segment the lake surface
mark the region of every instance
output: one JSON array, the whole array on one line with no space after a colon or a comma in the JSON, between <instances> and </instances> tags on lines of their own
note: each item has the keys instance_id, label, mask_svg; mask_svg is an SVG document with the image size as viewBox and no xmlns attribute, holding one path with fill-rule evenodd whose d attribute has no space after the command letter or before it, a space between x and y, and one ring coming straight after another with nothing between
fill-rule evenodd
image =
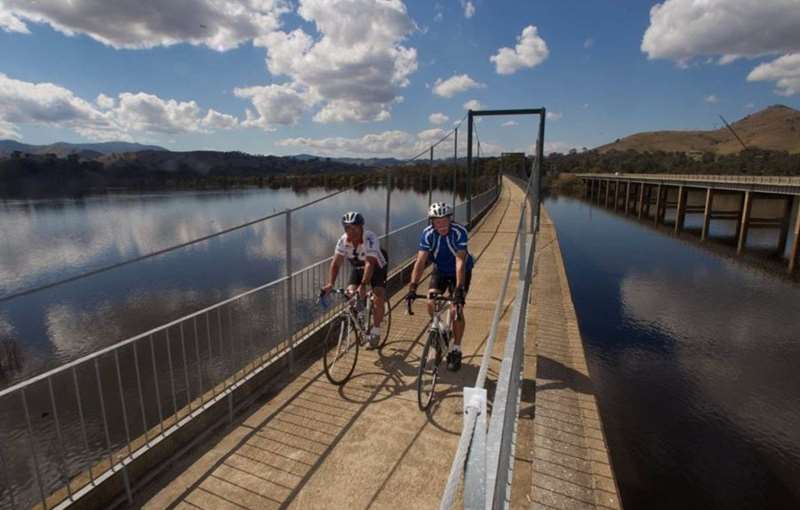
<instances>
[{"instance_id":1,"label":"lake surface","mask_svg":"<svg viewBox=\"0 0 800 510\"><path fill-rule=\"evenodd\" d=\"M625 509L723 508L728 509L800 509L800 284L729 257L722 256L630 218L569 198L550 198L546 205L557 229L611 455ZM750 246L769 245L775 232L753 231ZM733 222L713 222L712 235L733 236Z\"/></svg>"},{"instance_id":2,"label":"lake surface","mask_svg":"<svg viewBox=\"0 0 800 510\"><path fill-rule=\"evenodd\" d=\"M285 275L286 232L284 215L141 262L0 303L0 341L13 341L21 351L22 368L0 375L1 388L177 318ZM76 200L0 200L0 296L6 296L195 239L320 198L332 191L315 188L301 193L285 190L216 191L105 195ZM384 234L386 189L369 188L362 192L350 190L292 214L293 267L295 271L330 255L341 230L339 219L344 211L356 209L365 214L368 228L380 235ZM391 229L424 217L428 195L410 191L393 190L391 198ZM452 193L434 192L433 199L452 201Z\"/></svg>"}]
</instances>

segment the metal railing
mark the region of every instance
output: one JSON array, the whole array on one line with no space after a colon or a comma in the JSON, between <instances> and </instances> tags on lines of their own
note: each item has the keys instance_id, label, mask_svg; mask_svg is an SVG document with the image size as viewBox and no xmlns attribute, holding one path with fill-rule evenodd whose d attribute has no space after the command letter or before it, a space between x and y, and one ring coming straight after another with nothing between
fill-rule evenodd
<instances>
[{"instance_id":1,"label":"metal railing","mask_svg":"<svg viewBox=\"0 0 800 510\"><path fill-rule=\"evenodd\" d=\"M743 175L683 174L664 174L610 173L580 173L575 176L582 178L611 179L629 179L655 181L674 181L699 182L768 185L800 186L800 176L763 176Z\"/></svg>"},{"instance_id":2,"label":"metal railing","mask_svg":"<svg viewBox=\"0 0 800 510\"><path fill-rule=\"evenodd\" d=\"M285 224L285 276L135 336L0 391L0 488L0 509L65 506L115 474L121 472L129 502L134 488L128 475L128 464L214 405L226 400L230 421L234 417L234 391L264 368L284 359L291 369L296 342L326 322L338 309L323 310L315 304L319 289L327 278L330 257L293 271L292 216L309 203L283 213ZM419 235L426 217L389 232L391 186L386 197L386 234L380 237L389 254L390 272L400 269L414 259ZM496 186L472 197L473 211L482 211L493 204L500 190ZM349 275L349 267L339 273L337 285L344 285ZM466 209L466 201L456 206L458 212Z\"/></svg>"},{"instance_id":3,"label":"metal railing","mask_svg":"<svg viewBox=\"0 0 800 510\"><path fill-rule=\"evenodd\" d=\"M528 298L533 281L533 267L535 248L535 234L539 225L540 179L541 170L538 158L526 186L512 251L517 252L518 268L516 293L493 403L491 419L487 419L487 394L485 386L490 361L492 357L501 315L515 257L510 257L495 310L491 328L475 385L464 389L464 407L463 428L439 509L448 510L453 507L463 473L463 508L501 508L509 506L512 463L521 390L522 365L527 322Z\"/></svg>"}]
</instances>

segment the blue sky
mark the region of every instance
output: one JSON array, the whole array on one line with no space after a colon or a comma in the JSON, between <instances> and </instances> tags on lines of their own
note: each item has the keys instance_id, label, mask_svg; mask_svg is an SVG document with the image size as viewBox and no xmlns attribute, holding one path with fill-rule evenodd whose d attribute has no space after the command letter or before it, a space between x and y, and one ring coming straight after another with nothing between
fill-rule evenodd
<instances>
[{"instance_id":1,"label":"blue sky","mask_svg":"<svg viewBox=\"0 0 800 510\"><path fill-rule=\"evenodd\" d=\"M546 107L552 114L547 124L547 148L553 150L596 146L638 131L662 129L709 129L719 127L718 113L732 121L774 103L800 108L800 0L537 1L265 0L141 0L122 7L102 0L38 0L0 0L0 135L29 143L74 142L117 139L159 144L172 150L235 150L266 154L378 155L409 156L436 139L464 115L467 101L477 101L482 108ZM534 137L534 118L491 119L477 125L486 151L529 150ZM441 152L451 155L452 144Z\"/></svg>"}]
</instances>

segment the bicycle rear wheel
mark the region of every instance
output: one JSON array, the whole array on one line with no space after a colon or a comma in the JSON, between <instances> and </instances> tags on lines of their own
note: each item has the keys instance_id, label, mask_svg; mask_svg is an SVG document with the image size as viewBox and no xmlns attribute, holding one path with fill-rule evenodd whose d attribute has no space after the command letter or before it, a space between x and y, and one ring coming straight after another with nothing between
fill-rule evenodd
<instances>
[{"instance_id":1,"label":"bicycle rear wheel","mask_svg":"<svg viewBox=\"0 0 800 510\"><path fill-rule=\"evenodd\" d=\"M438 379L438 368L441 361L441 355L439 352L439 341L438 337L439 333L435 331L431 331L422 352L417 378L418 407L423 411L428 409L433 400L435 390L435 386Z\"/></svg>"},{"instance_id":2,"label":"bicycle rear wheel","mask_svg":"<svg viewBox=\"0 0 800 510\"><path fill-rule=\"evenodd\" d=\"M340 385L347 381L353 372L357 361L359 346L359 335L349 316L345 314L341 314L331 322L326 335L324 349L323 363L326 376L330 382L336 385Z\"/></svg>"}]
</instances>

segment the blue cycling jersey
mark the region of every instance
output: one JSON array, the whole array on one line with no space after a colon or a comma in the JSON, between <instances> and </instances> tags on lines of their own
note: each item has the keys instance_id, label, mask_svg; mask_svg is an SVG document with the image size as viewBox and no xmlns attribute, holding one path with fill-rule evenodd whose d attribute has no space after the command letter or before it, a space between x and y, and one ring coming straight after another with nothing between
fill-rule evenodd
<instances>
[{"instance_id":1,"label":"blue cycling jersey","mask_svg":"<svg viewBox=\"0 0 800 510\"><path fill-rule=\"evenodd\" d=\"M432 255L432 259L438 272L443 275L452 276L456 274L456 253L462 250L467 251L467 261L466 271L470 271L474 263L472 255L467 250L468 240L467 228L457 223L453 222L446 236L441 235L430 225L423 230L419 243L418 250L427 251Z\"/></svg>"}]
</instances>

